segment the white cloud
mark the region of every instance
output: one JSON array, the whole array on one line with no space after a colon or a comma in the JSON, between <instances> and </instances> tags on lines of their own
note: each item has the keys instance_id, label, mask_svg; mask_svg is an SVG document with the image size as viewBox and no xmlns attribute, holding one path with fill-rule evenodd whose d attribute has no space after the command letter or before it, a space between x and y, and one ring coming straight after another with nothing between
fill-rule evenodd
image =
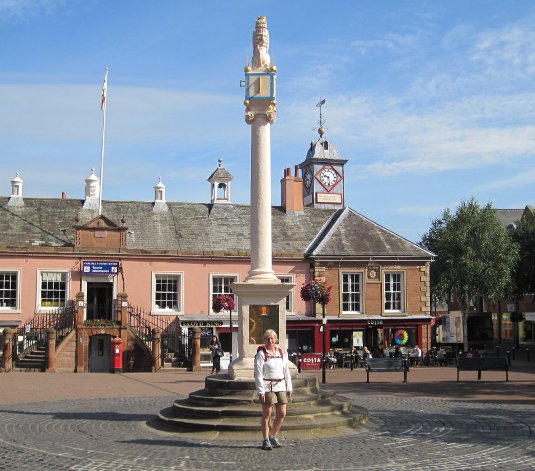
<instances>
[{"instance_id":1,"label":"white cloud","mask_svg":"<svg viewBox=\"0 0 535 471\"><path fill-rule=\"evenodd\" d=\"M350 47L361 56L372 56L381 55L385 53L396 54L407 54L409 51L418 49L421 47L422 31L418 34L410 34L388 33L381 38L377 39L363 40L354 40L350 42Z\"/></svg>"},{"instance_id":2,"label":"white cloud","mask_svg":"<svg viewBox=\"0 0 535 471\"><path fill-rule=\"evenodd\" d=\"M513 74L520 74L526 77L532 76L535 71L535 32L532 24L517 24L513 25L509 25L499 30L487 31L478 35L473 49L472 56L473 60L485 65L489 70L498 71L509 76Z\"/></svg>"},{"instance_id":3,"label":"white cloud","mask_svg":"<svg viewBox=\"0 0 535 471\"><path fill-rule=\"evenodd\" d=\"M207 129L212 140L225 139L232 142L237 134L231 131L233 123L242 119L242 113L233 113L234 119L228 117L227 111L232 107L241 108L241 102L233 96L143 88L117 86L108 90L107 131L116 143L129 144L140 143L205 141ZM88 142L99 138L101 130L100 85L0 85L0 97L3 107L0 117L0 135L3 143L24 143L35 139L41 143L51 143L75 141Z\"/></svg>"},{"instance_id":4,"label":"white cloud","mask_svg":"<svg viewBox=\"0 0 535 471\"><path fill-rule=\"evenodd\" d=\"M421 217L423 216L434 217L438 214L442 213L445 208L445 206L441 204L436 205L420 205L406 206L395 208L394 207L394 211L399 214L415 216Z\"/></svg>"},{"instance_id":5,"label":"white cloud","mask_svg":"<svg viewBox=\"0 0 535 471\"><path fill-rule=\"evenodd\" d=\"M529 169L524 172L505 178L477 186L475 190L481 191L516 188L529 186L532 187L535 181L535 169Z\"/></svg>"},{"instance_id":6,"label":"white cloud","mask_svg":"<svg viewBox=\"0 0 535 471\"><path fill-rule=\"evenodd\" d=\"M22 19L28 17L32 17L41 13L41 12L50 13L66 4L66 0L0 0L0 19L6 19L15 18Z\"/></svg>"}]
</instances>

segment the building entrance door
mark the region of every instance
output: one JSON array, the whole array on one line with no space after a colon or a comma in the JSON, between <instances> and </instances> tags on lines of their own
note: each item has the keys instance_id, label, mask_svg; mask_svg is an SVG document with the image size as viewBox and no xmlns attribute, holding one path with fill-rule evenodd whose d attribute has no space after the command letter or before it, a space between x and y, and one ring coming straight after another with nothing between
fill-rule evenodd
<instances>
[{"instance_id":1,"label":"building entrance door","mask_svg":"<svg viewBox=\"0 0 535 471\"><path fill-rule=\"evenodd\" d=\"M111 337L108 335L95 335L90 338L90 343L89 372L107 372L111 371Z\"/></svg>"},{"instance_id":2,"label":"building entrance door","mask_svg":"<svg viewBox=\"0 0 535 471\"><path fill-rule=\"evenodd\" d=\"M87 320L102 319L112 320L113 294L113 283L109 282L87 282Z\"/></svg>"}]
</instances>

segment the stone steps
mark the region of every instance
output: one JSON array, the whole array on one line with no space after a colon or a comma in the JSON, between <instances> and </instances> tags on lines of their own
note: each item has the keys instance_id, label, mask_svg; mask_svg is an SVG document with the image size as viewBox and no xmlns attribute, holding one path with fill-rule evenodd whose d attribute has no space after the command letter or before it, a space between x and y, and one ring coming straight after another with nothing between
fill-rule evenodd
<instances>
[{"instance_id":1,"label":"stone steps","mask_svg":"<svg viewBox=\"0 0 535 471\"><path fill-rule=\"evenodd\" d=\"M255 388L254 380L233 380L225 374L207 376L205 380L205 388L191 393L188 398L175 400L171 407L161 410L157 417L160 422L178 432L227 432L234 433L259 431L262 410ZM319 388L317 376L297 378L293 380L293 393L283 428L286 431L308 432L312 434L325 433L329 429L334 435L338 429L341 434L357 427L368 420L368 412L360 407L353 406L349 400L337 396L331 392L323 391Z\"/></svg>"},{"instance_id":2,"label":"stone steps","mask_svg":"<svg viewBox=\"0 0 535 471\"><path fill-rule=\"evenodd\" d=\"M233 431L238 432L258 432L260 427L261 411L261 407L255 406L258 412L257 416L245 416L203 417L175 416L176 411L172 408L164 409L158 414L158 418L167 424L180 429L203 430ZM306 415L287 415L283 426L284 430L307 430L333 428L345 426L355 426L365 421L368 414L358 407L358 411L347 411L323 413L316 413L311 411Z\"/></svg>"},{"instance_id":3,"label":"stone steps","mask_svg":"<svg viewBox=\"0 0 535 471\"><path fill-rule=\"evenodd\" d=\"M45 371L46 367L46 352L45 347L40 346L27 353L23 356L18 358L15 362L13 367L13 371L20 372L41 372Z\"/></svg>"}]
</instances>

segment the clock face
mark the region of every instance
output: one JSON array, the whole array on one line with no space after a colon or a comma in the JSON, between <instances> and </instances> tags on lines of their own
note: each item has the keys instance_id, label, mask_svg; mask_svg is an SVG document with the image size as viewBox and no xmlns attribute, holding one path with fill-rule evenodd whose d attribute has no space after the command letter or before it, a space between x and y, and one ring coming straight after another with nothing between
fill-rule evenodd
<instances>
[{"instance_id":1,"label":"clock face","mask_svg":"<svg viewBox=\"0 0 535 471\"><path fill-rule=\"evenodd\" d=\"M312 183L313 178L310 169L309 169L305 172L304 179L304 184L306 189L309 190L310 190Z\"/></svg>"},{"instance_id":2,"label":"clock face","mask_svg":"<svg viewBox=\"0 0 535 471\"><path fill-rule=\"evenodd\" d=\"M318 174L318 178L324 187L329 190L337 183L340 178L339 174L335 171L333 167L329 166L325 166Z\"/></svg>"}]
</instances>

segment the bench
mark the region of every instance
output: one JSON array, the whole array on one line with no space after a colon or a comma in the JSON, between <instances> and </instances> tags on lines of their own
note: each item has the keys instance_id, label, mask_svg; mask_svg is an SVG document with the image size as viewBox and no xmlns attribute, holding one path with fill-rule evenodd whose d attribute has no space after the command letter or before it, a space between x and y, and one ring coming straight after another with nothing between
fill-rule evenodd
<instances>
[{"instance_id":1,"label":"bench","mask_svg":"<svg viewBox=\"0 0 535 471\"><path fill-rule=\"evenodd\" d=\"M370 372L390 372L403 371L403 382L407 382L407 378L408 366L406 362L400 357L395 357L393 358L370 358L365 360L365 366L367 377L367 383L369 383L369 376Z\"/></svg>"},{"instance_id":2,"label":"bench","mask_svg":"<svg viewBox=\"0 0 535 471\"><path fill-rule=\"evenodd\" d=\"M506 383L508 380L508 373L509 367L507 359L504 357L457 357L457 382L459 382L459 371L478 371L478 380L481 380L481 371L497 370L506 372Z\"/></svg>"}]
</instances>

